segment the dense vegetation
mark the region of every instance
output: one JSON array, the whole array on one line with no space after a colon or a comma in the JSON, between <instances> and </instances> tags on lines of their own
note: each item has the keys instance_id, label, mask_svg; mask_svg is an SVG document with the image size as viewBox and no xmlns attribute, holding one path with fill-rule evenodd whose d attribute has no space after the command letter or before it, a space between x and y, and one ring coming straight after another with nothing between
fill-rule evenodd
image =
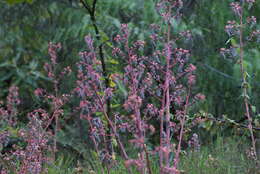
<instances>
[{"instance_id":1,"label":"dense vegetation","mask_svg":"<svg viewBox=\"0 0 260 174\"><path fill-rule=\"evenodd\" d=\"M198 174L203 173L243 173L254 174L259 172L260 144L260 45L260 25L256 18L260 16L260 2L256 0L219 0L213 1L201 0L5 0L0 2L0 151L0 173L38 174L43 173L190 173Z\"/></svg>"}]
</instances>

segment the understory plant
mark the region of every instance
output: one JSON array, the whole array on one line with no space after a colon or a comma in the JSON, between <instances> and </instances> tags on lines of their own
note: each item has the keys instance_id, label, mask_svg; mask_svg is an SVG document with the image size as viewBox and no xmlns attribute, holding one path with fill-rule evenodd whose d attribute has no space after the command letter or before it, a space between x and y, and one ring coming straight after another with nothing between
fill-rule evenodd
<instances>
[{"instance_id":1,"label":"understory plant","mask_svg":"<svg viewBox=\"0 0 260 174\"><path fill-rule=\"evenodd\" d=\"M42 165L47 162L46 153L49 148L48 143L50 135L45 129L46 119L48 119L48 114L45 110L41 109L36 110L28 114L28 119L29 121L26 128L20 128L16 121L17 121L18 112L17 107L20 103L20 100L18 94L18 87L13 86L10 87L6 105L1 106L0 111L0 122L1 126L0 133L0 146L1 144L0 153L0 170L1 174L13 173L16 174L25 174L29 173L36 174L40 174L43 170Z\"/></svg>"},{"instance_id":2,"label":"understory plant","mask_svg":"<svg viewBox=\"0 0 260 174\"><path fill-rule=\"evenodd\" d=\"M50 108L48 112L50 116L49 116L47 120L45 120L49 123L46 125L45 130L50 129L51 125L54 125L53 138L53 157L55 160L55 154L57 151L57 134L59 129L59 122L60 118L64 113L63 106L67 103L70 96L70 94L66 94L59 92L61 91L60 86L65 77L70 74L72 70L71 70L70 66L68 66L60 70L58 68L58 52L61 48L61 44L59 43L56 44L51 42L49 44L48 50L49 58L49 62L45 62L44 66L44 70L46 71L48 78L49 78L52 85L50 90L39 88L37 88L34 92L35 95L41 102L49 104Z\"/></svg>"},{"instance_id":3,"label":"understory plant","mask_svg":"<svg viewBox=\"0 0 260 174\"><path fill-rule=\"evenodd\" d=\"M87 9L95 31L95 38L90 35L85 36L86 50L79 53L80 60L77 64L78 70L74 93L79 99L79 105L75 108L80 118L87 121L88 135L92 142L92 146L102 165L101 172L108 173L123 157L124 165L128 173L138 172L142 174L149 173L154 173L154 165L158 164L158 173L163 174L169 173L174 174L182 173L181 157L183 142L187 143L189 147L193 147L194 154L200 151L200 143L198 135L190 130L194 125L204 121L200 117L192 119L190 115L190 110L196 103L205 99L205 95L194 92L194 86L196 82L196 66L191 63L191 51L186 48L184 43L190 42L193 38L191 31L179 31L178 26L182 21L183 0L160 0L156 5L156 9L161 20L160 24L151 24L149 30L151 34L149 40L132 40L133 33L127 24L122 24L119 33L115 34L108 49L104 51L104 44L97 24L95 15L97 0L93 0L91 5L82 0L82 5ZM47 89L35 89L35 95L39 101L47 105L44 109L38 108L28 114L28 122L24 130L17 125L18 113L17 107L20 103L17 87L11 87L6 103L2 102L0 109L0 122L1 126L5 124L9 127L0 131L0 144L4 145L11 134L16 134L20 142L16 145L12 146L11 150L1 154L0 163L3 167L1 174L9 172L23 174L29 173L33 174L48 173L42 166L48 166L48 162L54 161L57 148L57 134L59 130L59 121L64 112L63 107L69 100L71 95L60 93L60 86L66 74L70 74L70 67L66 67L60 73L58 65L58 52L61 48L60 44L49 43L49 51L50 61L43 66L52 85L49 93ZM230 58L240 66L242 97L252 144L252 157L257 161L253 121L254 108L250 102L249 94L250 86L248 81L249 75L244 64L245 52L249 42L254 41L259 42L260 32L256 28L256 20L255 16L245 17L246 8L250 9L254 5L254 0L243 0L239 2L231 2L231 8L237 19L236 21L229 21L225 29L230 38L227 43L231 45L229 49L222 48L221 52L226 58ZM116 72L107 65L111 56L118 62L120 71ZM214 165L218 160L208 155L208 165ZM151 139L156 142L151 143Z\"/></svg>"},{"instance_id":4,"label":"understory plant","mask_svg":"<svg viewBox=\"0 0 260 174\"><path fill-rule=\"evenodd\" d=\"M57 69L57 51L61 46L58 44L49 43L49 48L48 50L50 58L50 63L45 63L44 68L48 75L48 77L53 84L53 92L48 92L48 90L39 88L34 91L35 96L40 100L44 101L50 104L50 109L46 108L44 109L40 108L36 109L29 113L27 115L28 122L25 127L16 123L19 117L18 105L21 103L19 96L18 87L14 86L9 88L9 93L5 102L7 103L1 102L0 113L0 139L1 151L0 170L1 174L9 173L22 174L39 174L43 172L48 172L42 167L47 163L55 160L55 154L57 150L57 136L59 117L64 114L62 108L68 99L69 95L65 94L59 94L59 84L61 80L66 74L71 72L70 67L66 67L60 73ZM14 142L10 140L14 138ZM52 153L51 157L50 157L51 151Z\"/></svg>"},{"instance_id":5,"label":"understory plant","mask_svg":"<svg viewBox=\"0 0 260 174\"><path fill-rule=\"evenodd\" d=\"M97 53L97 49L94 41L91 36L86 36L85 41L87 45L87 50L80 53L81 60L78 64L78 79L75 91L80 98L80 104L78 108L81 118L87 120L89 125L89 134L91 138L95 149L100 158L101 162L105 164L108 170L115 161L116 157L116 153L110 154L107 141L110 139L114 140L113 145L120 150L121 155L125 161L125 166L131 174L133 165L140 173L152 173L151 166L151 159L153 155L159 158L160 173L181 173L178 168L183 138L186 131L186 122L189 118L189 107L199 100L204 100L204 95L200 94L194 94L191 89L196 80L195 74L196 66L189 63L190 55L190 51L183 48L178 47L178 43L184 40L188 40L192 38L191 31L186 31L178 32L174 30L175 23L180 22L183 3L181 0L162 0L156 5L157 10L163 21L161 25L151 24L152 34L149 38L153 48L148 56L143 53L148 44L142 40L132 41L129 39L131 34L127 24L121 24L121 32L114 39L115 46L113 46L112 55L122 62L122 66L123 73L112 73L108 77L103 75L103 59ZM129 143L136 149L137 155L135 156L128 154L126 145L121 137L127 133L130 137ZM149 137L154 134L159 135L157 147L153 149L148 146L149 142ZM111 103L120 107L108 114ZM198 144L198 137L194 134L193 138L194 144ZM109 88L107 85L107 77L110 81ZM106 101L112 101L109 105ZM106 130L110 127L111 131Z\"/></svg>"},{"instance_id":6,"label":"understory plant","mask_svg":"<svg viewBox=\"0 0 260 174\"><path fill-rule=\"evenodd\" d=\"M224 57L229 59L236 64L240 65L241 83L241 96L245 110L245 116L248 123L247 127L250 133L251 140L252 144L252 147L249 153L253 159L257 160L256 143L253 126L253 121L256 108L252 104L250 101L250 93L251 87L248 79L251 77L247 70L245 59L246 55L245 52L250 48L250 44L253 42L259 43L260 34L259 29L258 31L256 27L257 22L255 16L247 16L247 12L254 6L255 0L245 0L238 2L231 2L230 5L231 9L235 16L235 20L228 21L226 27L225 25L225 30L229 37L227 44L232 45L227 49L222 47L220 51Z\"/></svg>"}]
</instances>

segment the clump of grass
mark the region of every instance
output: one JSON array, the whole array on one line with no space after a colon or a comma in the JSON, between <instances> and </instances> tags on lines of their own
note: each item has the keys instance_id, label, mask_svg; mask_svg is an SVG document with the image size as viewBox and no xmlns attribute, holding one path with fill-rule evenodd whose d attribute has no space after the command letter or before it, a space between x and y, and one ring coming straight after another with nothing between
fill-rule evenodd
<instances>
[{"instance_id":1,"label":"clump of grass","mask_svg":"<svg viewBox=\"0 0 260 174\"><path fill-rule=\"evenodd\" d=\"M58 156L54 163L45 165L45 169L46 173L51 174L72 174L77 172L77 168L74 163L76 159L72 159L74 158L67 156L61 155L59 156Z\"/></svg>"},{"instance_id":2,"label":"clump of grass","mask_svg":"<svg viewBox=\"0 0 260 174\"><path fill-rule=\"evenodd\" d=\"M255 163L247 158L245 151L251 147L243 141L241 141L241 137L236 137L228 138L218 137L215 142L206 146L202 146L199 152L188 152L187 155L183 155L181 162L181 167L186 173L193 174L223 174L221 173L230 174L257 174L257 167ZM260 172L259 168L258 169Z\"/></svg>"},{"instance_id":3,"label":"clump of grass","mask_svg":"<svg viewBox=\"0 0 260 174\"><path fill-rule=\"evenodd\" d=\"M186 151L182 153L180 163L180 169L181 173L186 174L260 174L260 170L254 162L254 161L248 159L245 151L250 148L250 144L246 143L246 137L225 137L219 136L215 141L209 144L202 146L199 151L195 151L192 149L186 149ZM103 171L107 174L107 171L102 169L103 167L97 155L92 158L92 166L87 166L89 165L84 163L75 165L75 161L78 159L66 158L62 155L56 160L55 164L48 167L48 173L53 174L58 174L62 173L69 174L102 174ZM117 159L116 164L109 172L112 174L127 174L128 172L124 165L123 159ZM153 158L151 161L151 165L152 173L159 174L159 159ZM133 166L133 173L138 174L139 172Z\"/></svg>"}]
</instances>

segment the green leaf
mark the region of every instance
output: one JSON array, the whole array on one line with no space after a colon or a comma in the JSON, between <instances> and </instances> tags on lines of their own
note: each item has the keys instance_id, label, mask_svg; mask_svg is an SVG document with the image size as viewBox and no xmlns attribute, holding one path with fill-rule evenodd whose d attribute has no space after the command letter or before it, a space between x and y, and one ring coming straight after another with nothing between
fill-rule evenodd
<instances>
[{"instance_id":1,"label":"green leaf","mask_svg":"<svg viewBox=\"0 0 260 174\"><path fill-rule=\"evenodd\" d=\"M256 113L256 107L252 105L251 108L253 113Z\"/></svg>"},{"instance_id":2,"label":"green leaf","mask_svg":"<svg viewBox=\"0 0 260 174\"><path fill-rule=\"evenodd\" d=\"M115 81L117 85L119 90L123 95L126 99L128 94L128 93L125 87L121 81L116 79Z\"/></svg>"},{"instance_id":3,"label":"green leaf","mask_svg":"<svg viewBox=\"0 0 260 174\"><path fill-rule=\"evenodd\" d=\"M113 59L109 59L108 61L109 63L118 65L119 63L117 60Z\"/></svg>"},{"instance_id":4,"label":"green leaf","mask_svg":"<svg viewBox=\"0 0 260 174\"><path fill-rule=\"evenodd\" d=\"M6 0L7 3L11 5L18 3L21 3L25 1L23 0Z\"/></svg>"},{"instance_id":5,"label":"green leaf","mask_svg":"<svg viewBox=\"0 0 260 174\"><path fill-rule=\"evenodd\" d=\"M0 143L0 153L3 149L3 145L4 144Z\"/></svg>"},{"instance_id":6,"label":"green leaf","mask_svg":"<svg viewBox=\"0 0 260 174\"><path fill-rule=\"evenodd\" d=\"M112 138L112 143L114 147L117 147L118 146L117 142L115 138Z\"/></svg>"},{"instance_id":7,"label":"green leaf","mask_svg":"<svg viewBox=\"0 0 260 174\"><path fill-rule=\"evenodd\" d=\"M112 42L106 41L106 43L105 41L106 45L110 47L111 48L113 48L113 46Z\"/></svg>"},{"instance_id":8,"label":"green leaf","mask_svg":"<svg viewBox=\"0 0 260 174\"><path fill-rule=\"evenodd\" d=\"M122 105L120 104L113 104L112 103L111 108L116 108Z\"/></svg>"},{"instance_id":9,"label":"green leaf","mask_svg":"<svg viewBox=\"0 0 260 174\"><path fill-rule=\"evenodd\" d=\"M33 75L34 75L36 79L40 78L48 81L51 81L51 79L45 76L40 72L36 71L31 71L33 72L29 72Z\"/></svg>"},{"instance_id":10,"label":"green leaf","mask_svg":"<svg viewBox=\"0 0 260 174\"><path fill-rule=\"evenodd\" d=\"M103 116L103 112L95 112L95 115L98 116Z\"/></svg>"},{"instance_id":11,"label":"green leaf","mask_svg":"<svg viewBox=\"0 0 260 174\"><path fill-rule=\"evenodd\" d=\"M241 97L244 98L250 99L250 98L247 94L243 93L242 92Z\"/></svg>"},{"instance_id":12,"label":"green leaf","mask_svg":"<svg viewBox=\"0 0 260 174\"><path fill-rule=\"evenodd\" d=\"M8 62L5 62L0 64L0 68L7 67L14 67L13 64L12 64Z\"/></svg>"},{"instance_id":13,"label":"green leaf","mask_svg":"<svg viewBox=\"0 0 260 174\"><path fill-rule=\"evenodd\" d=\"M237 46L237 43L235 39L234 38L230 38L232 39L230 40L231 42L232 47L233 46Z\"/></svg>"},{"instance_id":14,"label":"green leaf","mask_svg":"<svg viewBox=\"0 0 260 174\"><path fill-rule=\"evenodd\" d=\"M101 43L105 43L105 42L109 41L109 37L107 36L105 32L101 31L100 33L101 37Z\"/></svg>"},{"instance_id":15,"label":"green leaf","mask_svg":"<svg viewBox=\"0 0 260 174\"><path fill-rule=\"evenodd\" d=\"M202 127L206 129L208 132L210 130L213 124L213 121L209 120L205 121L202 125Z\"/></svg>"},{"instance_id":16,"label":"green leaf","mask_svg":"<svg viewBox=\"0 0 260 174\"><path fill-rule=\"evenodd\" d=\"M18 76L22 79L24 79L26 77L26 73L21 69L17 69L16 71Z\"/></svg>"},{"instance_id":17,"label":"green leaf","mask_svg":"<svg viewBox=\"0 0 260 174\"><path fill-rule=\"evenodd\" d=\"M17 4L20 3L25 3L23 2L28 3L33 3L33 0L6 0L7 3L11 5Z\"/></svg>"},{"instance_id":18,"label":"green leaf","mask_svg":"<svg viewBox=\"0 0 260 174\"><path fill-rule=\"evenodd\" d=\"M0 78L0 81L4 81L10 78L12 78L10 77L14 75L14 72L9 72L11 73L6 74Z\"/></svg>"},{"instance_id":19,"label":"green leaf","mask_svg":"<svg viewBox=\"0 0 260 174\"><path fill-rule=\"evenodd\" d=\"M226 44L227 46L228 42L229 44L232 38L230 38L226 41L225 46Z\"/></svg>"},{"instance_id":20,"label":"green leaf","mask_svg":"<svg viewBox=\"0 0 260 174\"><path fill-rule=\"evenodd\" d=\"M38 62L37 62L33 60L33 61L30 62L29 67L31 70L35 70L37 68L38 64Z\"/></svg>"}]
</instances>

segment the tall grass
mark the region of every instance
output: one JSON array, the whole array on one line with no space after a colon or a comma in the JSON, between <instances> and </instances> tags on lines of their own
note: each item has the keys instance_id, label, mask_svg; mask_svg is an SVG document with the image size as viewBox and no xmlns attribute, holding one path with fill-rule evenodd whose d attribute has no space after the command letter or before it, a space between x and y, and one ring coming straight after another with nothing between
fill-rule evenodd
<instances>
[{"instance_id":1,"label":"tall grass","mask_svg":"<svg viewBox=\"0 0 260 174\"><path fill-rule=\"evenodd\" d=\"M249 149L250 145L246 143L246 137L231 137L223 138L222 136L218 136L215 141L207 145L201 146L200 151L195 151L191 149L187 149L182 152L181 156L180 169L182 173L187 174L260 174L260 168L252 161L248 159L245 153L246 150ZM48 166L48 174L75 174L79 173L86 174L102 174L102 165L99 160L97 156L93 155L95 160L92 162L91 166L87 163L79 163L81 162L75 163L78 159L71 157L68 153L67 156L60 155L54 164ZM111 171L110 169L110 174L127 174L128 172L125 168L122 160L118 159ZM159 173L159 159L152 159L152 170L155 174ZM134 173L138 174L137 170L133 169Z\"/></svg>"}]
</instances>

